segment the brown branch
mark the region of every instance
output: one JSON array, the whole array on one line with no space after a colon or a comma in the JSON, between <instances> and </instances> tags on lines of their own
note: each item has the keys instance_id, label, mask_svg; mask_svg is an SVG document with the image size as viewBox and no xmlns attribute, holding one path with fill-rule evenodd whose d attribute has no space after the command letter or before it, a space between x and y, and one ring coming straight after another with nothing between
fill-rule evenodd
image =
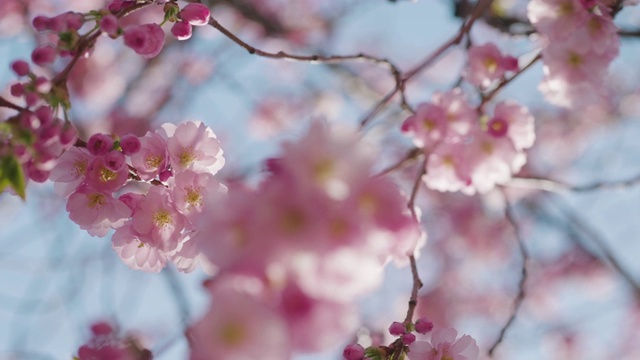
<instances>
[{"instance_id":1,"label":"brown branch","mask_svg":"<svg viewBox=\"0 0 640 360\"><path fill-rule=\"evenodd\" d=\"M534 189L557 193L568 192L588 192L602 190L624 190L635 186L640 185L640 175L628 179L616 181L605 181L584 185L572 186L559 181L544 178L534 177L514 177L506 184L504 186L517 188Z\"/></svg>"},{"instance_id":2,"label":"brown branch","mask_svg":"<svg viewBox=\"0 0 640 360\"><path fill-rule=\"evenodd\" d=\"M505 201L505 217L511 225L514 231L522 263L521 264L521 275L518 284L518 292L514 300L514 303L512 311L506 323L503 325L497 338L488 351L489 356L493 358L493 354L497 348L503 341L507 331L512 325L525 298L525 283L528 276L527 267L529 256L522 237L521 231L510 203L507 195L503 188L501 188Z\"/></svg>"},{"instance_id":3,"label":"brown branch","mask_svg":"<svg viewBox=\"0 0 640 360\"><path fill-rule=\"evenodd\" d=\"M386 168L379 172L376 176L383 176L401 168L406 164L416 159L423 153L423 149L415 147L410 150L407 153L404 157L395 163Z\"/></svg>"},{"instance_id":4,"label":"brown branch","mask_svg":"<svg viewBox=\"0 0 640 360\"><path fill-rule=\"evenodd\" d=\"M20 112L25 111L27 111L27 109L19 106L11 102L0 96L0 107L3 107L15 110Z\"/></svg>"}]
</instances>

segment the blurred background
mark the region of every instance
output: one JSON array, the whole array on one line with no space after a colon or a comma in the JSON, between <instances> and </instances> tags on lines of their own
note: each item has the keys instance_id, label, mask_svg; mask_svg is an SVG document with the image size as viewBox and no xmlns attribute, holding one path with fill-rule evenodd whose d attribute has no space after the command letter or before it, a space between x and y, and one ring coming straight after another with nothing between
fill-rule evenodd
<instances>
[{"instance_id":1,"label":"blurred background","mask_svg":"<svg viewBox=\"0 0 640 360\"><path fill-rule=\"evenodd\" d=\"M529 107L535 115L537 139L520 179L484 195L440 193L422 187L417 200L429 239L417 263L423 282L417 315L430 317L437 327L452 327L477 339L483 359L512 313L521 278L522 260L516 233L528 251L525 297L494 359L640 359L640 163L640 10L627 6L615 18L623 32L621 53L610 69L607 98L579 109L562 109L547 104L536 87L544 75L538 62L500 92L496 99L514 99ZM85 140L95 132L142 134L164 122L203 121L215 131L225 152L226 164L219 176L221 183L254 182L262 175L264 159L277 154L280 141L297 137L313 117L356 124L363 119L396 84L388 70L365 62L318 64L267 59L251 55L211 27L196 28L192 39L180 43L169 36L160 56L146 61L117 40L101 37L90 58L81 60L70 75L71 117ZM51 183L29 184L26 202L6 193L0 194L0 359L70 359L89 336L89 323L104 319L117 322L125 332L136 334L160 359L184 359L189 353L184 328L199 318L209 302L201 284L208 276L200 271L184 275L169 267L157 275L130 270L114 255L109 238L93 238L68 219L64 200L55 194ZM406 72L455 34L474 3L466 0L207 0L213 17L247 43L266 51L324 55L365 54L389 59ZM104 0L1 0L0 5L0 84L5 98L10 99L9 86L17 80L8 65L16 59L28 59L35 45L53 41L45 34L36 34L29 24L36 15L52 16L68 10L84 12L105 7ZM296 359L339 359L344 344L385 334L390 322L403 319L412 282L410 270L388 264L383 287L361 300L362 331L322 354L300 354ZM474 26L470 36L474 45L494 41L503 52L526 60L535 54L539 40L526 18L526 0L495 0L490 10ZM429 100L433 91L445 91L459 82L467 43L448 50L439 61L406 84L407 102L413 106ZM380 170L399 161L413 145L398 129L408 115L395 98L362 131L384 149ZM162 6L150 6L128 17L126 23L162 22ZM419 169L410 161L392 174L402 188L409 190ZM532 179L549 179L576 187L572 189ZM631 183L613 188L605 183L630 179ZM38 70L50 74L62 67ZM0 107L0 120L10 113ZM512 219L506 217L505 208L511 209Z\"/></svg>"}]
</instances>

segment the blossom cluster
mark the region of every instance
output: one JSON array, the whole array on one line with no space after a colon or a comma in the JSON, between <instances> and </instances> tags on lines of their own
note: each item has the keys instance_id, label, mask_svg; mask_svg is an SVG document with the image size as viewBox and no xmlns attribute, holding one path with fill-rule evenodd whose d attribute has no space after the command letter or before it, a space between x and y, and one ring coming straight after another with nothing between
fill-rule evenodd
<instances>
[{"instance_id":1,"label":"blossom cluster","mask_svg":"<svg viewBox=\"0 0 640 360\"><path fill-rule=\"evenodd\" d=\"M419 336L428 334L433 330L434 326L432 322L426 318L421 318L414 322L393 322L388 330L391 335L399 338L389 346L379 346L373 345L365 349L361 344L351 344L346 346L343 351L343 359L348 360L377 360L386 359L396 352L406 353L409 360L476 360L479 354L479 349L474 338L468 335L457 338L457 331L452 328L439 328L432 332L430 341L417 340L416 332Z\"/></svg>"},{"instance_id":2,"label":"blossom cluster","mask_svg":"<svg viewBox=\"0 0 640 360\"><path fill-rule=\"evenodd\" d=\"M55 183L56 188L63 196L69 196L66 208L71 219L92 236L105 236L112 229L117 229L112 238L115 251L129 267L146 271L159 271L171 260L182 272L195 269L198 252L189 243L191 237L198 229L198 219L204 211L205 201L210 194L225 189L212 176L225 165L219 143L211 129L198 122L187 122L178 126L166 124L140 138L129 134L117 140L106 134L94 134L87 143L86 148L74 147L65 152L60 158L50 177ZM137 180L142 188L135 192L127 192L116 197L130 180Z\"/></svg>"},{"instance_id":3,"label":"blossom cluster","mask_svg":"<svg viewBox=\"0 0 640 360\"><path fill-rule=\"evenodd\" d=\"M193 239L219 272L209 286L213 300L212 308L191 330L194 339L192 359L286 359L292 351L319 351L352 332L357 324L354 303L355 298L379 284L382 267L392 258L405 259L425 240L416 221L407 207L405 198L390 179L371 175L375 152L362 141L355 131L330 126L325 122L313 121L307 134L297 141L284 143L282 156L268 161L268 175L256 188L230 187L227 194L220 194L213 200L207 220Z\"/></svg>"},{"instance_id":4,"label":"blossom cluster","mask_svg":"<svg viewBox=\"0 0 640 360\"><path fill-rule=\"evenodd\" d=\"M76 142L76 130L69 122L59 118L54 109L45 102L57 102L56 90L50 80L42 76L37 76L32 72L28 63L19 59L11 64L13 71L24 80L13 84L10 89L12 96L24 98L25 107L21 109L17 115L7 120L0 129L0 155L4 156L12 154L23 168L24 173L32 180L38 182L46 181L59 156Z\"/></svg>"},{"instance_id":5,"label":"blossom cluster","mask_svg":"<svg viewBox=\"0 0 640 360\"><path fill-rule=\"evenodd\" d=\"M542 35L544 43L542 54L545 76L540 88L550 102L563 106L572 106L592 103L603 95L603 85L609 64L618 56L620 44L616 26L613 21L610 8L603 1L593 0L534 0L528 4L528 17L538 32Z\"/></svg>"},{"instance_id":6,"label":"blossom cluster","mask_svg":"<svg viewBox=\"0 0 640 360\"><path fill-rule=\"evenodd\" d=\"M78 354L73 360L148 360L152 359L152 355L150 351L141 347L136 339L130 336L123 336L119 334L117 328L107 322L100 321L91 325L91 338L83 345L78 350Z\"/></svg>"},{"instance_id":7,"label":"blossom cluster","mask_svg":"<svg viewBox=\"0 0 640 360\"><path fill-rule=\"evenodd\" d=\"M519 171L526 161L526 155L524 151L532 146L535 139L533 119L527 108L513 101L500 102L495 107L492 116L478 115L478 110L470 104L466 96L459 87L446 92L434 94L431 102L419 104L415 114L407 118L402 126L402 130L410 135L415 145L424 149L427 158L425 182L428 187L441 191L461 191L467 194L490 191L496 184L503 184L510 180L513 174Z\"/></svg>"}]
</instances>

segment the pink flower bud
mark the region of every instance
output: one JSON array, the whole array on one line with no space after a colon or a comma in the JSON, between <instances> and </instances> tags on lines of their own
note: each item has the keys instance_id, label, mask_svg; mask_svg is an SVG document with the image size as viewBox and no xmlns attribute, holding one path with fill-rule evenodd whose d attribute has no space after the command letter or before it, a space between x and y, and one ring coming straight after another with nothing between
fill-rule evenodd
<instances>
[{"instance_id":1,"label":"pink flower bud","mask_svg":"<svg viewBox=\"0 0 640 360\"><path fill-rule=\"evenodd\" d=\"M433 328L434 327L433 323L426 318L419 318L415 324L415 328L418 333L422 334L426 334L430 332Z\"/></svg>"},{"instance_id":2,"label":"pink flower bud","mask_svg":"<svg viewBox=\"0 0 640 360\"><path fill-rule=\"evenodd\" d=\"M66 23L66 25L67 29L71 29L78 30L82 27L84 23L84 19L82 14L81 13L73 12L67 12L65 13L60 15Z\"/></svg>"},{"instance_id":3,"label":"pink flower bud","mask_svg":"<svg viewBox=\"0 0 640 360\"><path fill-rule=\"evenodd\" d=\"M491 120L490 120L488 124L487 125L487 132L491 135L495 137L502 137L508 132L509 126L508 122L501 118L495 118Z\"/></svg>"},{"instance_id":4,"label":"pink flower bud","mask_svg":"<svg viewBox=\"0 0 640 360\"><path fill-rule=\"evenodd\" d=\"M118 18L111 14L109 14L105 16L99 21L100 29L104 32L111 36L117 36L119 27L118 22Z\"/></svg>"},{"instance_id":5,"label":"pink flower bud","mask_svg":"<svg viewBox=\"0 0 640 360\"><path fill-rule=\"evenodd\" d=\"M22 97L24 94L24 88L23 84L19 83L18 83L11 85L10 90L11 95L15 97Z\"/></svg>"},{"instance_id":6,"label":"pink flower bud","mask_svg":"<svg viewBox=\"0 0 640 360\"><path fill-rule=\"evenodd\" d=\"M77 139L77 133L74 127L69 124L70 123L65 123L65 124L59 137L60 137L60 141L63 146L63 147L67 148L75 143Z\"/></svg>"},{"instance_id":7,"label":"pink flower bud","mask_svg":"<svg viewBox=\"0 0 640 360\"><path fill-rule=\"evenodd\" d=\"M406 345L409 345L416 341L416 337L414 334L410 333L405 333L407 334L403 334L401 338L403 343Z\"/></svg>"},{"instance_id":8,"label":"pink flower bud","mask_svg":"<svg viewBox=\"0 0 640 360\"><path fill-rule=\"evenodd\" d=\"M178 40L185 40L189 39L192 35L192 25L185 21L179 21L181 22L177 22L172 26L171 31L172 35Z\"/></svg>"},{"instance_id":9,"label":"pink flower bud","mask_svg":"<svg viewBox=\"0 0 640 360\"><path fill-rule=\"evenodd\" d=\"M129 134L122 137L120 141L120 145L122 152L126 155L132 155L136 153L140 150L141 146L140 141L136 135Z\"/></svg>"},{"instance_id":10,"label":"pink flower bud","mask_svg":"<svg viewBox=\"0 0 640 360\"><path fill-rule=\"evenodd\" d=\"M113 147L114 140L108 135L99 133L91 136L87 143L87 148L91 154L97 156L106 155Z\"/></svg>"},{"instance_id":11,"label":"pink flower bud","mask_svg":"<svg viewBox=\"0 0 640 360\"><path fill-rule=\"evenodd\" d=\"M22 60L18 60L14 62L11 65L12 70L19 76L25 76L29 75L30 71L29 64L26 62Z\"/></svg>"},{"instance_id":12,"label":"pink flower bud","mask_svg":"<svg viewBox=\"0 0 640 360\"><path fill-rule=\"evenodd\" d=\"M109 169L117 172L118 171L122 169L122 168L125 164L125 158L123 153L119 151L115 150L111 150L105 157L105 166Z\"/></svg>"},{"instance_id":13,"label":"pink flower bud","mask_svg":"<svg viewBox=\"0 0 640 360\"><path fill-rule=\"evenodd\" d=\"M39 102L40 98L38 94L36 93L30 92L32 93L27 93L25 96L25 101L27 105L27 107L31 107L35 105Z\"/></svg>"},{"instance_id":14,"label":"pink flower bud","mask_svg":"<svg viewBox=\"0 0 640 360\"><path fill-rule=\"evenodd\" d=\"M68 30L68 25L67 23L65 14L60 14L50 19L50 24L49 22L50 30L51 30L55 32L60 32Z\"/></svg>"},{"instance_id":15,"label":"pink flower bud","mask_svg":"<svg viewBox=\"0 0 640 360\"><path fill-rule=\"evenodd\" d=\"M42 46L35 49L32 53L31 58L33 62L38 65L43 65L51 63L55 60L57 51L56 49L50 46Z\"/></svg>"},{"instance_id":16,"label":"pink flower bud","mask_svg":"<svg viewBox=\"0 0 640 360\"><path fill-rule=\"evenodd\" d=\"M40 32L41 31L49 30L51 26L51 18L44 16L37 16L33 19L32 24L35 30Z\"/></svg>"},{"instance_id":17,"label":"pink flower bud","mask_svg":"<svg viewBox=\"0 0 640 360\"><path fill-rule=\"evenodd\" d=\"M38 130L39 130L37 136L39 141L43 144L52 139L58 137L61 132L60 126L56 122L52 122L46 125L41 125Z\"/></svg>"},{"instance_id":18,"label":"pink flower bud","mask_svg":"<svg viewBox=\"0 0 640 360\"><path fill-rule=\"evenodd\" d=\"M518 71L519 68L518 59L514 57L510 56L504 56L502 60L502 65L505 70L514 72Z\"/></svg>"},{"instance_id":19,"label":"pink flower bud","mask_svg":"<svg viewBox=\"0 0 640 360\"><path fill-rule=\"evenodd\" d=\"M109 324L105 322L98 322L91 325L91 330L93 334L97 336L104 335L108 335L112 333L113 329L110 324Z\"/></svg>"},{"instance_id":20,"label":"pink flower bud","mask_svg":"<svg viewBox=\"0 0 640 360\"><path fill-rule=\"evenodd\" d=\"M171 171L167 170L163 170L158 176L159 176L159 180L163 182L167 181L172 175L173 175Z\"/></svg>"},{"instance_id":21,"label":"pink flower bud","mask_svg":"<svg viewBox=\"0 0 640 360\"><path fill-rule=\"evenodd\" d=\"M349 360L361 360L363 359L365 354L365 350L361 345L357 344L352 344L346 346L343 351L343 355L344 359Z\"/></svg>"},{"instance_id":22,"label":"pink flower bud","mask_svg":"<svg viewBox=\"0 0 640 360\"><path fill-rule=\"evenodd\" d=\"M34 112L36 116L42 125L44 125L50 123L53 119L53 112L51 108L47 106L40 106Z\"/></svg>"},{"instance_id":23,"label":"pink flower bud","mask_svg":"<svg viewBox=\"0 0 640 360\"><path fill-rule=\"evenodd\" d=\"M30 161L27 166L27 169L28 177L32 180L36 182L41 183L45 182L49 177L50 171L41 170L37 168L35 163L32 161Z\"/></svg>"},{"instance_id":24,"label":"pink flower bud","mask_svg":"<svg viewBox=\"0 0 640 360\"><path fill-rule=\"evenodd\" d=\"M156 24L145 24L143 25L135 25L127 27L124 31L124 41L125 45L133 49L137 53L146 58L152 58L159 54L164 44L164 33L161 27Z\"/></svg>"},{"instance_id":25,"label":"pink flower bud","mask_svg":"<svg viewBox=\"0 0 640 360\"><path fill-rule=\"evenodd\" d=\"M398 336L402 335L406 333L406 329L405 325L399 322L393 322L388 329L390 334L394 336Z\"/></svg>"},{"instance_id":26,"label":"pink flower bud","mask_svg":"<svg viewBox=\"0 0 640 360\"><path fill-rule=\"evenodd\" d=\"M35 130L39 128L41 125L41 123L33 113L29 112L23 112L20 117L20 126L25 129Z\"/></svg>"},{"instance_id":27,"label":"pink flower bud","mask_svg":"<svg viewBox=\"0 0 640 360\"><path fill-rule=\"evenodd\" d=\"M204 5L196 3L190 3L185 6L180 12L180 16L183 20L188 22L194 26L202 26L207 25L209 20L210 14L210 10Z\"/></svg>"},{"instance_id":28,"label":"pink flower bud","mask_svg":"<svg viewBox=\"0 0 640 360\"><path fill-rule=\"evenodd\" d=\"M35 84L36 91L40 93L48 93L50 92L52 87L52 83L46 78L41 76L36 79Z\"/></svg>"}]
</instances>

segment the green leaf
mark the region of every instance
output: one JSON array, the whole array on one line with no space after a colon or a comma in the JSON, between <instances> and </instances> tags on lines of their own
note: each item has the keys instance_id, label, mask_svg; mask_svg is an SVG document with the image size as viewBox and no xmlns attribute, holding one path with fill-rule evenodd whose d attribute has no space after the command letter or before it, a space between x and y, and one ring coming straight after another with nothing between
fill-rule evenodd
<instances>
[{"instance_id":1,"label":"green leaf","mask_svg":"<svg viewBox=\"0 0 640 360\"><path fill-rule=\"evenodd\" d=\"M10 186L24 201L26 197L26 185L22 167L14 156L8 155L0 159L0 192L4 191L7 186Z\"/></svg>"}]
</instances>

